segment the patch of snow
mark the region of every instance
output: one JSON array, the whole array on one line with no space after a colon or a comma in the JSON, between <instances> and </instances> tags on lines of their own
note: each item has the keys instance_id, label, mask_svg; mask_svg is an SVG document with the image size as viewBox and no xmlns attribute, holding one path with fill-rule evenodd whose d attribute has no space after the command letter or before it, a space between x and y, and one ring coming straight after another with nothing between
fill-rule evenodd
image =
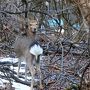
<instances>
[{"instance_id":1,"label":"patch of snow","mask_svg":"<svg viewBox=\"0 0 90 90\"><path fill-rule=\"evenodd\" d=\"M21 62L21 64L20 68L19 73L25 73L25 67L26 63L25 62ZM10 68L16 72L18 72L18 67L16 67L10 66Z\"/></svg>"},{"instance_id":2,"label":"patch of snow","mask_svg":"<svg viewBox=\"0 0 90 90\"><path fill-rule=\"evenodd\" d=\"M14 58L6 57L7 58L3 57L0 57L0 62L8 62L6 61L13 63L14 63L18 62L18 58Z\"/></svg>"},{"instance_id":3,"label":"patch of snow","mask_svg":"<svg viewBox=\"0 0 90 90\"><path fill-rule=\"evenodd\" d=\"M21 84L19 83L13 82L13 87L15 87L15 90L30 90L30 87L26 85Z\"/></svg>"},{"instance_id":4,"label":"patch of snow","mask_svg":"<svg viewBox=\"0 0 90 90\"><path fill-rule=\"evenodd\" d=\"M15 90L30 90L30 87L26 85L20 84L21 83L11 82L13 83L13 87L15 87ZM6 62L17 63L18 62L18 58L14 58L6 57L0 57L0 62ZM21 72L25 73L25 62L21 62L22 66L21 64L20 70L20 74ZM0 81L0 86L3 86L3 83L9 83L9 81L1 78ZM11 69L17 72L18 68L19 67L16 67L10 66ZM1 71L0 74L2 74ZM30 76L29 79L31 79Z\"/></svg>"},{"instance_id":5,"label":"patch of snow","mask_svg":"<svg viewBox=\"0 0 90 90\"><path fill-rule=\"evenodd\" d=\"M5 82L6 83L9 83L9 81L2 79L0 79L0 86L3 86Z\"/></svg>"},{"instance_id":6,"label":"patch of snow","mask_svg":"<svg viewBox=\"0 0 90 90\"><path fill-rule=\"evenodd\" d=\"M26 85L24 85L19 83L13 82L12 85L13 83L12 87L15 87L15 90L30 90L30 87ZM3 86L4 84L2 83L9 83L9 81L4 79L1 80L0 78L0 86L4 87Z\"/></svg>"}]
</instances>

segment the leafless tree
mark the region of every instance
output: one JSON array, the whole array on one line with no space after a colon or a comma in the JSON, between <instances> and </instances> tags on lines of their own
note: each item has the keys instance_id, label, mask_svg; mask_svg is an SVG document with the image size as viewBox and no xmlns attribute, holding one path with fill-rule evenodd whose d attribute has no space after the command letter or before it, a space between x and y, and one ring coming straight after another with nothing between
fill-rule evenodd
<instances>
[{"instance_id":1,"label":"leafless tree","mask_svg":"<svg viewBox=\"0 0 90 90\"><path fill-rule=\"evenodd\" d=\"M26 19L37 18L39 22L39 32L37 32L38 37L40 37L39 41L41 42L44 49L44 54L41 59L42 59L41 64L41 68L43 76L43 81L44 89L47 90L73 90L71 89L80 90L89 90L90 88L90 1L88 0L5 0L1 0L0 3L0 56L4 55L4 56L8 55L12 55L15 56L12 45L13 45L16 35L17 34L25 34L25 31L28 24ZM24 84L29 85L28 81L24 82L15 76L16 72L15 72L9 69L9 75L18 82L20 82ZM4 68L6 72L7 64L2 63L0 64L6 66ZM62 36L61 32L63 28L65 32ZM36 85L36 88L38 88L38 85ZM4 77L5 79L5 76L1 76ZM13 76L12 73L12 71L13 72Z\"/></svg>"}]
</instances>

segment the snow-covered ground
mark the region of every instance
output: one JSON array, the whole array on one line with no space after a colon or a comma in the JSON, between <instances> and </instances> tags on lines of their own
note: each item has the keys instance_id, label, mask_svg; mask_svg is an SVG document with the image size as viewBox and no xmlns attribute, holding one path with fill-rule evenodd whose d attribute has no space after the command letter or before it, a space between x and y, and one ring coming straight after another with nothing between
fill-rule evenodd
<instances>
[{"instance_id":1,"label":"snow-covered ground","mask_svg":"<svg viewBox=\"0 0 90 90\"><path fill-rule=\"evenodd\" d=\"M30 90L30 87L26 85L21 84L19 83L13 82L13 87L15 87L15 90ZM16 58L9 58L11 57L6 58L0 57L0 62L6 62L17 63L18 61L18 59ZM26 62L22 62L21 68L20 69L20 73L24 73L25 71L25 67L24 69L25 63ZM7 80L1 79L0 80L0 87L2 84L2 87L4 82L9 82ZM18 67L15 67L11 66L11 70L12 69L17 72ZM30 78L30 77L29 76L29 78Z\"/></svg>"},{"instance_id":2,"label":"snow-covered ground","mask_svg":"<svg viewBox=\"0 0 90 90\"><path fill-rule=\"evenodd\" d=\"M25 85L18 83L14 82L12 83L13 85L11 86L15 87L15 90L30 90L30 87L26 85ZM10 83L6 80L2 79L2 81L0 78L0 86L3 86L4 87L3 83Z\"/></svg>"},{"instance_id":3,"label":"snow-covered ground","mask_svg":"<svg viewBox=\"0 0 90 90\"><path fill-rule=\"evenodd\" d=\"M6 58L0 57L0 62L4 62L17 63L18 62L18 58L12 58L8 57ZM24 62L25 61L21 62L20 72L19 70L20 73L25 73L25 65L26 63ZM10 68L16 72L18 71L18 67L15 67L11 66Z\"/></svg>"},{"instance_id":4,"label":"snow-covered ground","mask_svg":"<svg viewBox=\"0 0 90 90\"><path fill-rule=\"evenodd\" d=\"M13 86L15 87L15 90L30 90L30 87L19 83L13 82Z\"/></svg>"},{"instance_id":5,"label":"snow-covered ground","mask_svg":"<svg viewBox=\"0 0 90 90\"><path fill-rule=\"evenodd\" d=\"M13 63L19 62L18 61L18 59L17 58L13 58L7 57L8 58L0 57L0 62L8 62L6 61Z\"/></svg>"}]
</instances>

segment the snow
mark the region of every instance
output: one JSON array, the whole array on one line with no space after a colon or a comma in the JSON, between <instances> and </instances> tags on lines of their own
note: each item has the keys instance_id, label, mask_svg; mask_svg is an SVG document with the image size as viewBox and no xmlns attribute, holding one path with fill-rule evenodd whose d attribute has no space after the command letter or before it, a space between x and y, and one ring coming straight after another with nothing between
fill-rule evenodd
<instances>
[{"instance_id":1,"label":"snow","mask_svg":"<svg viewBox=\"0 0 90 90\"><path fill-rule=\"evenodd\" d=\"M8 62L6 61L13 63L14 63L18 62L18 58L13 58L7 57L3 58L5 57L0 57L0 62Z\"/></svg>"},{"instance_id":2,"label":"snow","mask_svg":"<svg viewBox=\"0 0 90 90\"><path fill-rule=\"evenodd\" d=\"M15 87L15 90L30 90L30 87L26 85L20 84L21 83L11 82L13 83L13 87ZM14 63L18 62L18 59L16 58L5 57L4 59L4 57L0 57L0 62L9 62ZM20 72L24 73L25 71L25 66L24 68L25 64L24 66L25 62L22 62L22 65L20 69ZM3 83L8 82L7 80L3 79L0 78L0 86L3 86ZM18 67L15 67L11 66L11 69L16 71L17 72ZM30 78L30 77L29 76L29 78Z\"/></svg>"},{"instance_id":3,"label":"snow","mask_svg":"<svg viewBox=\"0 0 90 90\"><path fill-rule=\"evenodd\" d=\"M30 87L26 85L25 85L18 83L14 82L12 83L13 85L11 86L15 87L15 90L30 90ZM0 81L0 86L3 86L3 83L7 83L5 82L9 83L9 81L3 79L1 80Z\"/></svg>"},{"instance_id":4,"label":"snow","mask_svg":"<svg viewBox=\"0 0 90 90\"><path fill-rule=\"evenodd\" d=\"M13 86L15 87L15 90L30 90L30 87L26 85L21 84L19 83L13 82Z\"/></svg>"}]
</instances>

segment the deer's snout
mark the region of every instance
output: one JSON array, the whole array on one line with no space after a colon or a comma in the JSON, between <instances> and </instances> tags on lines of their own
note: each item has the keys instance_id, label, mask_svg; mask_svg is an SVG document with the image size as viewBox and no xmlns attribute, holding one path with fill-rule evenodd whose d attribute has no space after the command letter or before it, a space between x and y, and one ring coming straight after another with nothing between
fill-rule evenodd
<instances>
[{"instance_id":1,"label":"deer's snout","mask_svg":"<svg viewBox=\"0 0 90 90\"><path fill-rule=\"evenodd\" d=\"M32 31L34 34L37 30L37 28L33 28Z\"/></svg>"},{"instance_id":2,"label":"deer's snout","mask_svg":"<svg viewBox=\"0 0 90 90\"><path fill-rule=\"evenodd\" d=\"M35 29L34 27L34 31L37 31L36 27Z\"/></svg>"}]
</instances>

